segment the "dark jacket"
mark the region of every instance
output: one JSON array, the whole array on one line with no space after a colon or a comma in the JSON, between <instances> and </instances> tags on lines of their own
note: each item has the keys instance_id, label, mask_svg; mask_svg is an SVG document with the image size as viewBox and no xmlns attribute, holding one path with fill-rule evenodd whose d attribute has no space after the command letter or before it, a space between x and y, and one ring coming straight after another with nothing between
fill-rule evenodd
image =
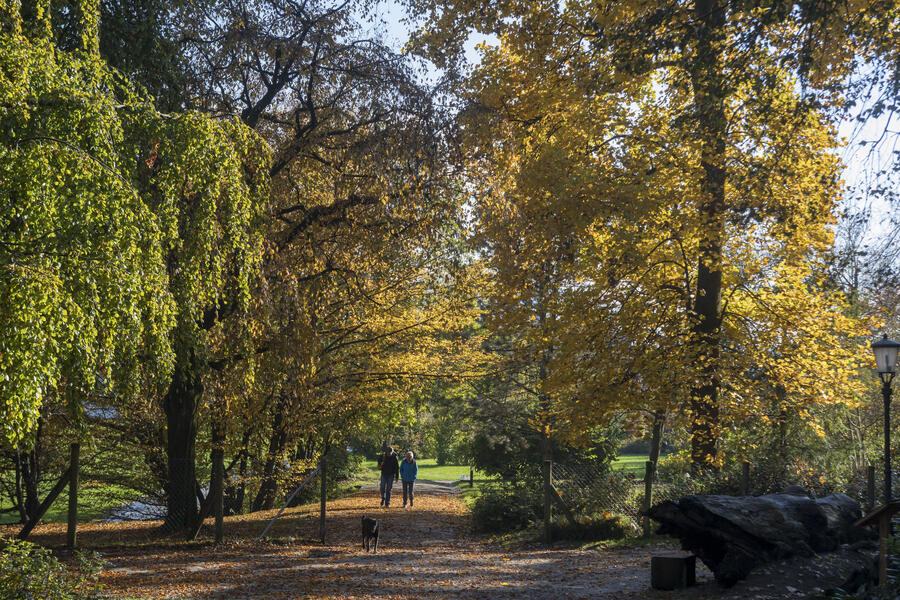
<instances>
[{"instance_id":1,"label":"dark jacket","mask_svg":"<svg viewBox=\"0 0 900 600\"><path fill-rule=\"evenodd\" d=\"M380 460L382 477L387 478L392 478L397 479L399 475L399 461L396 453L392 452L393 453L383 455Z\"/></svg>"}]
</instances>

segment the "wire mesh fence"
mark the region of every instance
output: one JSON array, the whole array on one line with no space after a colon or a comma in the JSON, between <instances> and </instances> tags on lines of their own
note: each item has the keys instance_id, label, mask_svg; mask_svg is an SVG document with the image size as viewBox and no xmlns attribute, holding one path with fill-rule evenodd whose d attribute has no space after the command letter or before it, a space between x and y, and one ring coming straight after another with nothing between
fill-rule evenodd
<instances>
[{"instance_id":1,"label":"wire mesh fence","mask_svg":"<svg viewBox=\"0 0 900 600\"><path fill-rule=\"evenodd\" d=\"M590 515L607 513L625 516L637 523L643 500L643 487L641 481L632 473L618 473L602 466L588 463L570 464L552 463L552 490L572 513L578 517L586 517Z\"/></svg>"},{"instance_id":2,"label":"wire mesh fence","mask_svg":"<svg viewBox=\"0 0 900 600\"><path fill-rule=\"evenodd\" d=\"M744 467L744 473L735 477L715 477L699 478L687 473L671 472L655 473L649 487L643 474L616 470L601 462L579 462L575 463L552 463L551 472L552 491L575 518L585 521L600 516L625 518L634 530L642 529L644 522L643 512L649 505L667 501L674 501L691 494L757 495L779 491L792 482L780 481L774 483L763 473L757 473L748 463ZM864 512L882 502L884 479L882 466L864 468L849 477L845 483L824 482L817 486L804 482L803 486L814 498L836 492L845 493L858 501ZM559 521L569 518L565 510L555 510L552 520ZM893 479L897 482L900 472L894 471ZM648 489L651 495L650 504L646 501Z\"/></svg>"}]
</instances>

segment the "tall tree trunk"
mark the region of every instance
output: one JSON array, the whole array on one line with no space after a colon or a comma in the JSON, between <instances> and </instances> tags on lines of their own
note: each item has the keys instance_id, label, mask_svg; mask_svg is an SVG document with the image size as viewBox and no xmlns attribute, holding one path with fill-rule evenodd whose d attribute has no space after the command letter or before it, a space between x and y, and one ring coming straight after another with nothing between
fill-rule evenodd
<instances>
[{"instance_id":1,"label":"tall tree trunk","mask_svg":"<svg viewBox=\"0 0 900 600\"><path fill-rule=\"evenodd\" d=\"M39 446L40 439L41 425L39 421L36 440L33 447L22 455L23 459L21 463L22 471L22 480L24 492L24 509L26 521L31 520L36 517L40 504L39 492L38 488L40 481Z\"/></svg>"},{"instance_id":2,"label":"tall tree trunk","mask_svg":"<svg viewBox=\"0 0 900 600\"><path fill-rule=\"evenodd\" d=\"M549 420L550 402L550 395L544 392L540 392L538 401L541 420L541 440L543 500L544 540L549 545L552 541L552 496L553 492L552 479L552 451L551 428ZM538 283L537 298L537 321L542 334L546 331L548 315L545 303L546 299L546 289L550 275L554 269L552 263L544 263L544 275ZM553 345L544 349L538 359L538 377L537 388L541 389L549 374L548 370L550 359L553 353Z\"/></svg>"},{"instance_id":3,"label":"tall tree trunk","mask_svg":"<svg viewBox=\"0 0 900 600\"><path fill-rule=\"evenodd\" d=\"M779 486L787 483L786 476L788 471L787 466L789 461L788 440L788 414L786 402L786 392L785 387L781 384L776 384L776 400L778 404L778 410L776 440L778 444L776 470L773 474L773 481Z\"/></svg>"},{"instance_id":4,"label":"tall tree trunk","mask_svg":"<svg viewBox=\"0 0 900 600\"><path fill-rule=\"evenodd\" d=\"M18 539L25 539L37 524L61 492L69 482L71 467L70 465L60 477L49 493L35 511L34 515L30 516L28 520L17 535Z\"/></svg>"},{"instance_id":5,"label":"tall tree trunk","mask_svg":"<svg viewBox=\"0 0 900 600\"><path fill-rule=\"evenodd\" d=\"M76 442L70 445L69 489L67 523L67 546L70 548L75 548L77 544L78 500L79 475L80 471L80 443Z\"/></svg>"},{"instance_id":6,"label":"tall tree trunk","mask_svg":"<svg viewBox=\"0 0 900 600\"><path fill-rule=\"evenodd\" d=\"M183 530L191 532L195 529L198 517L197 499L195 494L196 474L195 468L196 416L202 394L202 383L199 359L193 346L178 350L172 380L164 400L164 408L167 424L167 440L166 445L168 464L167 509L166 526L172 530Z\"/></svg>"},{"instance_id":7,"label":"tall tree trunk","mask_svg":"<svg viewBox=\"0 0 900 600\"><path fill-rule=\"evenodd\" d=\"M327 453L328 445L326 442L324 451L321 458L319 475L320 479L320 507L319 532L320 542L324 545L326 536L326 506L327 484Z\"/></svg>"},{"instance_id":8,"label":"tall tree trunk","mask_svg":"<svg viewBox=\"0 0 900 600\"><path fill-rule=\"evenodd\" d=\"M718 471L718 445L720 432L718 396L720 384L719 370L721 330L722 252L725 236L725 190L726 174L725 159L727 128L724 75L720 58L723 48L726 7L721 0L696 0L694 7L696 22L696 54L689 65L694 91L693 101L701 150L701 164L702 170L700 215L703 220L698 262L696 293L693 308L695 320L693 340L697 366L697 382L691 390L691 453L692 469L696 474Z\"/></svg>"},{"instance_id":9,"label":"tall tree trunk","mask_svg":"<svg viewBox=\"0 0 900 600\"><path fill-rule=\"evenodd\" d=\"M257 495L252 504L251 511L269 510L274 507L278 487L275 475L275 470L278 466L279 458L282 454L286 443L285 424L286 401L282 395L276 405L273 420L272 432L264 466L262 481Z\"/></svg>"}]
</instances>

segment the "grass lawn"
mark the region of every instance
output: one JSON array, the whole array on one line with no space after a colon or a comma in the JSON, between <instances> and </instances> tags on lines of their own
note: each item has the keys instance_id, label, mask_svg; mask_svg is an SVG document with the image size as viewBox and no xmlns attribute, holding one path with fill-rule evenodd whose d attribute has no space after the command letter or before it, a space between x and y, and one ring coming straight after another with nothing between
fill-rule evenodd
<instances>
[{"instance_id":1,"label":"grass lawn","mask_svg":"<svg viewBox=\"0 0 900 600\"><path fill-rule=\"evenodd\" d=\"M464 503L471 508L473 501L481 495L483 486L485 486L488 482L483 480L479 481L476 476L476 480L473 486L470 486L468 482L458 482L457 485Z\"/></svg>"},{"instance_id":2,"label":"grass lawn","mask_svg":"<svg viewBox=\"0 0 900 600\"><path fill-rule=\"evenodd\" d=\"M649 454L639 454L635 455L620 455L612 462L612 469L622 471L626 473L632 473L638 478L643 478L645 473L645 463L649 458Z\"/></svg>"},{"instance_id":3,"label":"grass lawn","mask_svg":"<svg viewBox=\"0 0 900 600\"><path fill-rule=\"evenodd\" d=\"M418 479L430 480L459 481L461 476L469 477L469 466L465 465L448 465L438 466L435 459L417 459L418 469ZM362 464L364 473L361 479L366 482L376 482L380 475L378 470L376 461L364 461ZM479 479L484 479L489 478L484 474L476 469L475 474L476 483Z\"/></svg>"},{"instance_id":4,"label":"grass lawn","mask_svg":"<svg viewBox=\"0 0 900 600\"><path fill-rule=\"evenodd\" d=\"M137 498L138 494L132 490L114 485L89 482L82 482L78 495L79 505L79 523L106 518L115 509L121 506L126 505ZM60 494L44 515L42 521L46 523L61 522L66 522L68 507L68 488L65 488ZM17 512L5 512L0 515L0 524L17 523L19 516ZM4 498L0 503L0 509L5 509L11 506L10 502ZM39 497L43 500L47 492L42 486Z\"/></svg>"},{"instance_id":5,"label":"grass lawn","mask_svg":"<svg viewBox=\"0 0 900 600\"><path fill-rule=\"evenodd\" d=\"M435 459L418 459L418 478L428 480L439 480L460 481L460 476L469 476L469 467L465 465L448 465L438 466ZM632 473L638 478L643 478L645 470L645 464L649 456L643 453L638 455L621 455L613 461L612 469ZM359 480L365 483L375 483L379 477L376 461L364 461L362 465L364 471ZM475 474L476 483L475 490L479 480L494 479L477 470ZM461 484L461 489L468 490L468 486Z\"/></svg>"}]
</instances>

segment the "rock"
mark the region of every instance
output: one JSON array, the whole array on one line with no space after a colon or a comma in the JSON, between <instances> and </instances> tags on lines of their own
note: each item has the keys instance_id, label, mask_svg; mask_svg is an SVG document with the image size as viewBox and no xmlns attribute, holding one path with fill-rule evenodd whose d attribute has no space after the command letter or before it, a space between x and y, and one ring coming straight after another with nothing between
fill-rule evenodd
<instances>
[{"instance_id":1,"label":"rock","mask_svg":"<svg viewBox=\"0 0 900 600\"><path fill-rule=\"evenodd\" d=\"M866 531L852 526L861 516L860 504L844 494L835 494L816 500L792 490L791 492L754 497L744 496L698 495L686 496L675 502L663 502L649 509L649 516L660 523L659 533L672 535L680 539L683 548L696 554L710 569L720 584L730 586L742 579L754 568L766 563L795 556L810 556L816 553L835 551L841 544L855 542L868 536Z\"/></svg>"}]
</instances>

